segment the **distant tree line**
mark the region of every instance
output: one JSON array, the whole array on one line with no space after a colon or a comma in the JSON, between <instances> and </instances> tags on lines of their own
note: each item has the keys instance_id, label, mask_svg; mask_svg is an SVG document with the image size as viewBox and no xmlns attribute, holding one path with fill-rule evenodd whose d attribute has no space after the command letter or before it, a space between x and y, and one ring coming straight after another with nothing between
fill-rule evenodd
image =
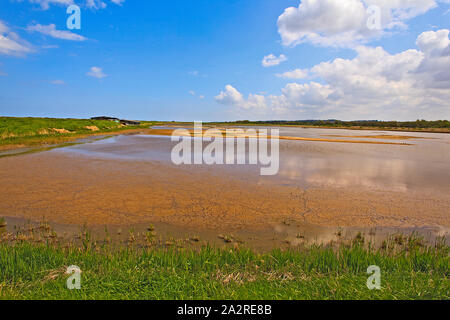
<instances>
[{"instance_id":1,"label":"distant tree line","mask_svg":"<svg viewBox=\"0 0 450 320\"><path fill-rule=\"evenodd\" d=\"M446 120L430 121L422 120L402 122L400 121L389 121L367 120L350 121L330 120L302 120L286 121L282 120L264 121L257 121L241 120L234 122L226 122L230 124L255 125L289 125L312 126L337 127L365 127L388 128L450 128L450 121Z\"/></svg>"}]
</instances>

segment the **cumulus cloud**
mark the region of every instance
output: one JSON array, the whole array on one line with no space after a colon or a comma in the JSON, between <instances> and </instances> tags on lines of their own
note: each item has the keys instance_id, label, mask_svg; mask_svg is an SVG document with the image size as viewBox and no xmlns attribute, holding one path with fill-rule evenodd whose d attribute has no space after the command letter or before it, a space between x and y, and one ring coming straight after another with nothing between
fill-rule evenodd
<instances>
[{"instance_id":1,"label":"cumulus cloud","mask_svg":"<svg viewBox=\"0 0 450 320\"><path fill-rule=\"evenodd\" d=\"M450 49L449 30L443 30L424 32L417 39L417 49L411 49L395 54L390 54L380 47L372 47L360 46L356 48L357 56L351 60L338 58L331 61L320 63L307 71L312 77L319 80L303 84L289 83L282 90L280 95L258 96L260 103L272 114L292 115L298 112L307 112L311 116L324 118L365 119L385 119L450 118L450 77L448 71L450 67ZM215 99L221 103L248 109L252 95L247 99L235 88L229 86Z\"/></svg>"},{"instance_id":2,"label":"cumulus cloud","mask_svg":"<svg viewBox=\"0 0 450 320\"><path fill-rule=\"evenodd\" d=\"M321 46L354 47L380 36L397 27L404 27L407 20L429 11L437 5L436 0L307 0L302 0L299 7L288 7L278 19L278 30L284 45L293 46L306 42ZM369 25L371 19L379 20L377 24Z\"/></svg>"},{"instance_id":3,"label":"cumulus cloud","mask_svg":"<svg viewBox=\"0 0 450 320\"><path fill-rule=\"evenodd\" d=\"M290 71L280 74L276 74L277 77L289 79L303 79L308 77L308 70L300 69L297 69Z\"/></svg>"},{"instance_id":4,"label":"cumulus cloud","mask_svg":"<svg viewBox=\"0 0 450 320\"><path fill-rule=\"evenodd\" d=\"M242 105L244 101L242 94L231 85L226 85L225 90L226 91L219 92L221 93L217 96L215 98L217 102L227 105Z\"/></svg>"},{"instance_id":5,"label":"cumulus cloud","mask_svg":"<svg viewBox=\"0 0 450 320\"><path fill-rule=\"evenodd\" d=\"M287 84L285 88L281 90L283 93L282 98L274 96L271 97L273 104L274 102L277 106L292 107L296 108L301 107L312 107L323 106L328 102L328 98L333 91L331 89L329 85L323 85L319 83L315 82L309 82L311 83L301 84L293 83ZM286 101L288 104L286 105Z\"/></svg>"},{"instance_id":6,"label":"cumulus cloud","mask_svg":"<svg viewBox=\"0 0 450 320\"><path fill-rule=\"evenodd\" d=\"M246 100L241 93L231 85L226 85L225 90L226 91L222 91L218 96L214 97L216 101L222 104L235 106L239 108L246 109L251 109L255 108L258 109L265 108L266 104L265 97L261 95L251 94L249 96Z\"/></svg>"},{"instance_id":7,"label":"cumulus cloud","mask_svg":"<svg viewBox=\"0 0 450 320\"><path fill-rule=\"evenodd\" d=\"M265 56L262 61L262 66L265 67L270 67L278 65L287 60L287 58L286 56L282 54L278 57L277 58L274 54L270 54L270 55Z\"/></svg>"},{"instance_id":8,"label":"cumulus cloud","mask_svg":"<svg viewBox=\"0 0 450 320\"><path fill-rule=\"evenodd\" d=\"M59 39L74 41L84 41L88 39L82 36L66 30L57 30L55 25L53 24L45 25L37 24L28 27L27 30L33 32L37 32L50 36L54 38Z\"/></svg>"},{"instance_id":9,"label":"cumulus cloud","mask_svg":"<svg viewBox=\"0 0 450 320\"><path fill-rule=\"evenodd\" d=\"M107 75L103 72L102 68L94 66L95 67L91 67L89 73L88 71L87 75L95 78L100 79L107 77Z\"/></svg>"},{"instance_id":10,"label":"cumulus cloud","mask_svg":"<svg viewBox=\"0 0 450 320\"><path fill-rule=\"evenodd\" d=\"M0 54L6 55L19 56L23 55L31 51L30 46L15 33L11 31L5 23L0 20Z\"/></svg>"},{"instance_id":11,"label":"cumulus cloud","mask_svg":"<svg viewBox=\"0 0 450 320\"><path fill-rule=\"evenodd\" d=\"M424 86L430 88L450 88L450 49L449 30L445 29L434 32L432 31L422 33L418 38L416 43L423 53L425 57L415 72L416 74L421 80L420 86Z\"/></svg>"}]
</instances>

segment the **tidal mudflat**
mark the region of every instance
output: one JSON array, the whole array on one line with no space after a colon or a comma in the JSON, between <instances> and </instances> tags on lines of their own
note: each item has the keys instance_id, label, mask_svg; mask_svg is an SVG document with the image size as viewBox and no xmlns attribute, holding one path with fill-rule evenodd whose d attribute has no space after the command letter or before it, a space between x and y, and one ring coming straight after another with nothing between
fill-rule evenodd
<instances>
[{"instance_id":1,"label":"tidal mudflat","mask_svg":"<svg viewBox=\"0 0 450 320\"><path fill-rule=\"evenodd\" d=\"M448 235L450 221L450 134L402 133L396 136L378 131L359 131L320 129L280 128L280 136L305 139L303 140L280 139L280 170L278 175L266 177L260 176L258 166L244 165L174 165L171 161L171 150L175 144L167 135L167 128L135 135L120 135L98 141L0 159L0 216L5 216L10 226L27 220L38 221L43 217L62 230L70 231L84 225L100 232L107 226L114 230L145 230L151 224L162 234L176 236L197 236L203 240L213 241L231 240L257 247L274 247L298 244L309 241L327 242L335 240L342 232L350 237L360 231L377 238L389 233L417 231L429 238ZM336 138L363 143L336 142ZM394 144L364 143L367 141L385 142Z\"/></svg>"}]
</instances>

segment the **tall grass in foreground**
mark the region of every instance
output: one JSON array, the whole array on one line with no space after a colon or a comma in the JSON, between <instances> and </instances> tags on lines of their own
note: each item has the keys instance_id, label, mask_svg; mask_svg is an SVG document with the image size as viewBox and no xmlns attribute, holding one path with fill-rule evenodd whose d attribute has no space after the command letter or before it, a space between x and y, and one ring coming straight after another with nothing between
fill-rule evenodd
<instances>
[{"instance_id":1,"label":"tall grass in foreground","mask_svg":"<svg viewBox=\"0 0 450 320\"><path fill-rule=\"evenodd\" d=\"M342 246L338 248L315 246L261 254L248 249L215 249L208 246L198 249L112 247L108 245L97 246L88 244L83 246L35 244L26 241L14 243L0 243L0 297L4 299L449 299L449 273L448 246L441 242L433 246L426 246L411 237L400 244L394 239L387 241L386 246L376 250L357 242L350 246ZM382 271L382 290L369 290L366 285L367 277L366 271L369 265L378 265ZM76 265L81 268L81 290L67 290L65 269L71 265Z\"/></svg>"}]
</instances>

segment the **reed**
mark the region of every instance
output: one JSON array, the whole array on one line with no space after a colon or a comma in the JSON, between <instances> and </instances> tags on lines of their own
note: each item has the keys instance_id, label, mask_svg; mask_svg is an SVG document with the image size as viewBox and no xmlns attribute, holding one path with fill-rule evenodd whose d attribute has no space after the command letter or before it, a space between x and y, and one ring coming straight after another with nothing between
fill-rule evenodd
<instances>
[{"instance_id":1,"label":"reed","mask_svg":"<svg viewBox=\"0 0 450 320\"><path fill-rule=\"evenodd\" d=\"M373 248L357 239L351 245L335 247L317 245L287 250L275 250L269 253L260 253L245 248L217 249L207 245L200 248L169 248L99 245L85 234L81 245L76 245L52 242L50 238L44 243L36 243L23 239L18 239L13 243L7 241L0 243L0 298L5 299L213 299L422 299L449 299L449 249L443 238L432 245L427 244L418 236L402 236L401 242L398 235L388 238L381 248ZM81 268L81 290L67 290L65 269L72 264ZM366 285L368 276L366 272L369 265L378 265L382 271L382 290L369 290Z\"/></svg>"}]
</instances>

